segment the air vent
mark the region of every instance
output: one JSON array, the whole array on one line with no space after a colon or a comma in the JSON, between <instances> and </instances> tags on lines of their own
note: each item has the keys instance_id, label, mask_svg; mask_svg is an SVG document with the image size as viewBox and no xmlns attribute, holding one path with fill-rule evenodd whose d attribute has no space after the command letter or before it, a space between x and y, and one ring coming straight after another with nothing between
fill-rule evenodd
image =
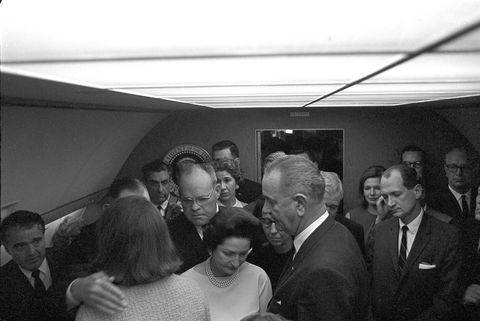
<instances>
[{"instance_id":1,"label":"air vent","mask_svg":"<svg viewBox=\"0 0 480 321\"><path fill-rule=\"evenodd\" d=\"M308 117L310 116L309 112L290 112L290 117Z\"/></svg>"}]
</instances>

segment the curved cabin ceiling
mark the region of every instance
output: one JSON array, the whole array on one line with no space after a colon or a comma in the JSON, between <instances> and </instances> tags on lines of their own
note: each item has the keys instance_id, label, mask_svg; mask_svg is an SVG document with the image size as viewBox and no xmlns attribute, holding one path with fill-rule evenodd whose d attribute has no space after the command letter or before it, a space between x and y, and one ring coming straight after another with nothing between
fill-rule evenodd
<instances>
[{"instance_id":1,"label":"curved cabin ceiling","mask_svg":"<svg viewBox=\"0 0 480 321\"><path fill-rule=\"evenodd\" d=\"M121 93L158 99L158 108L162 110L162 99L215 108L371 106L400 106L412 103L480 95L480 13L477 0L407 0L396 3L378 0L362 1L346 0L322 2L316 1L244 1L236 3L221 1L112 1L16 0L3 2L0 13L2 73L50 80L84 86L112 93Z\"/></svg>"}]
</instances>

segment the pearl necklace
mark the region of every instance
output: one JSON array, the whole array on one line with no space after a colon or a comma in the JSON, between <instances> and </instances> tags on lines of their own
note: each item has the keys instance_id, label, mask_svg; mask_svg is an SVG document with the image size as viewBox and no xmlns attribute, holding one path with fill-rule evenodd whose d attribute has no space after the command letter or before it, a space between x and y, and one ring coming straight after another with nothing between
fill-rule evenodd
<instances>
[{"instance_id":1,"label":"pearl necklace","mask_svg":"<svg viewBox=\"0 0 480 321\"><path fill-rule=\"evenodd\" d=\"M220 288L224 288L228 287L234 283L238 277L239 269L236 270L235 273L228 277L217 278L213 273L211 269L211 260L209 257L205 263L205 271L208 278L212 285L213 285Z\"/></svg>"}]
</instances>

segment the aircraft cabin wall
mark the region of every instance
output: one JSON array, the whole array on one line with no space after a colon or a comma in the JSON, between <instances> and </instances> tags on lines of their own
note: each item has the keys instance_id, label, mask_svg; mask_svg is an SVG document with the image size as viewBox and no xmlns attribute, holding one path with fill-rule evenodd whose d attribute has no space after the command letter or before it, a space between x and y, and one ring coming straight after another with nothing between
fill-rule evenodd
<instances>
[{"instance_id":1,"label":"aircraft cabin wall","mask_svg":"<svg viewBox=\"0 0 480 321\"><path fill-rule=\"evenodd\" d=\"M257 171L255 129L344 129L344 196L346 210L360 203L357 190L359 178L364 169L371 165L379 164L387 167L398 162L401 149L406 145L415 144L425 149L430 158L432 167L430 173L432 183L437 184L444 182L443 163L445 152L454 145L468 143L467 139L451 124L433 110L421 108L343 108L339 109L317 108L308 108L309 117L290 117L290 113L299 109L233 109L181 112L171 114L160 122L143 138L129 157L118 176L132 176L141 177L140 169L143 164L161 157L170 149L177 145L185 143L195 144L209 151L212 145L219 140L228 139L234 141L239 147L242 168L249 179L257 179Z\"/></svg>"}]
</instances>

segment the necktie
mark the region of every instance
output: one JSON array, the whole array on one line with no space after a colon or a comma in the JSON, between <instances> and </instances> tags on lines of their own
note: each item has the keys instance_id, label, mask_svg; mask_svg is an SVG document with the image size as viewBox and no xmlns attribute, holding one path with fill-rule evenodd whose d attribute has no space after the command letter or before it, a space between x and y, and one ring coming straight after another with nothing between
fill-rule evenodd
<instances>
[{"instance_id":1,"label":"necktie","mask_svg":"<svg viewBox=\"0 0 480 321\"><path fill-rule=\"evenodd\" d=\"M34 283L35 293L39 295L43 295L46 293L46 289L44 284L39 275L40 273L40 271L38 269L32 272L32 276L34 279Z\"/></svg>"},{"instance_id":2,"label":"necktie","mask_svg":"<svg viewBox=\"0 0 480 321\"><path fill-rule=\"evenodd\" d=\"M398 264L401 275L406 262L407 256L407 234L408 228L405 224L403 227L402 225L402 236L400 249L400 253L398 261Z\"/></svg>"},{"instance_id":3,"label":"necktie","mask_svg":"<svg viewBox=\"0 0 480 321\"><path fill-rule=\"evenodd\" d=\"M462 195L461 197L462 207L462 217L465 218L469 217L469 209L468 204L466 199L466 195Z\"/></svg>"}]
</instances>

